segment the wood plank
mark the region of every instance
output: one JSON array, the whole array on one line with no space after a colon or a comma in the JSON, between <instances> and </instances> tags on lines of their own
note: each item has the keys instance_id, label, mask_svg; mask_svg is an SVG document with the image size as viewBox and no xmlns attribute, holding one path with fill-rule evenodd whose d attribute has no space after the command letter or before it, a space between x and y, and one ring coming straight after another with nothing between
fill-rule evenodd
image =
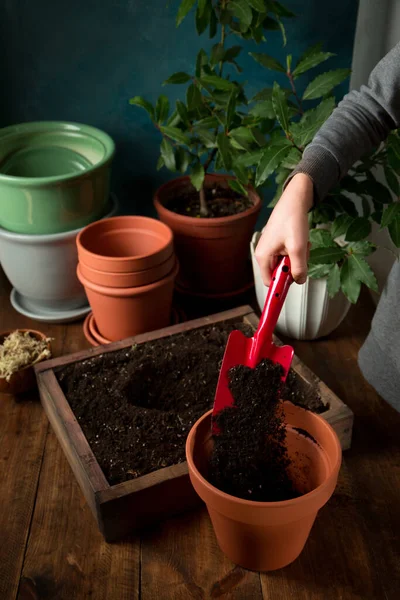
<instances>
[{"instance_id":1,"label":"wood plank","mask_svg":"<svg viewBox=\"0 0 400 600\"><path fill-rule=\"evenodd\" d=\"M239 319L252 312L252 307L245 305L219 313L184 322L161 329L131 337L121 341L113 342L104 346L96 347L66 355L37 365L34 370L38 373L96 356L128 347L132 345L163 338L171 335L214 324L221 321Z\"/></svg>"},{"instance_id":2,"label":"wood plank","mask_svg":"<svg viewBox=\"0 0 400 600\"><path fill-rule=\"evenodd\" d=\"M37 490L48 427L48 422L39 403L37 391L33 392L16 401L13 397L0 395L0 543L0 598L10 600L16 597ZM62 353L66 334L65 327L38 323L20 315L12 308L9 302L10 286L0 266L0 331L21 328L30 328L42 331L54 339L52 349L55 356Z\"/></svg>"},{"instance_id":3,"label":"wood plank","mask_svg":"<svg viewBox=\"0 0 400 600\"><path fill-rule=\"evenodd\" d=\"M206 510L201 510L172 519L142 536L141 543L141 600L152 600L159 598L163 600L201 600L219 598L234 600L262 600L262 594L259 574L245 570L232 564L220 551Z\"/></svg>"},{"instance_id":4,"label":"wood plank","mask_svg":"<svg viewBox=\"0 0 400 600\"><path fill-rule=\"evenodd\" d=\"M105 543L93 518L54 433L50 430L48 436L36 503L18 596L18 600L52 599L69 600L92 598L98 600L135 600L139 598L139 583L140 545L138 537L113 546Z\"/></svg>"}]
</instances>

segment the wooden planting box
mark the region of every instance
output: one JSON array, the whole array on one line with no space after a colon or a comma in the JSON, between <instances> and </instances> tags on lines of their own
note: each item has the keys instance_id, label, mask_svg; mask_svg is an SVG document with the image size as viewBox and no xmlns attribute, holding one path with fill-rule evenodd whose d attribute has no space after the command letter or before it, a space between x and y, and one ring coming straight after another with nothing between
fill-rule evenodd
<instances>
[{"instance_id":1,"label":"wooden planting box","mask_svg":"<svg viewBox=\"0 0 400 600\"><path fill-rule=\"evenodd\" d=\"M109 484L56 378L55 371L63 366L129 347L134 343L139 344L217 323L242 321L255 329L258 323L258 318L249 305L144 334L105 346L91 349L54 359L38 364L35 368L42 404L50 422L97 522L99 528L107 541L117 541L136 529L141 528L167 516L181 512L197 505L199 500L190 483L186 462L164 468L146 475L115 485ZM324 405L329 404L329 408L322 416L333 426L338 435L344 450L350 448L353 420L353 412L295 356L291 366L306 386L317 385Z\"/></svg>"}]
</instances>

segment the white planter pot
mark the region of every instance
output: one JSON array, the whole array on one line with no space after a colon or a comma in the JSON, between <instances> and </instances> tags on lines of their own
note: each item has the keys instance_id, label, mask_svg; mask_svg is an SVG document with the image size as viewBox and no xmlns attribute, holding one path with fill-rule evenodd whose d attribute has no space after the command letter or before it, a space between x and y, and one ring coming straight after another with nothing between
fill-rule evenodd
<instances>
[{"instance_id":1,"label":"white planter pot","mask_svg":"<svg viewBox=\"0 0 400 600\"><path fill-rule=\"evenodd\" d=\"M67 311L75 310L87 304L86 294L76 275L76 271L78 260L76 244L76 237L81 229L64 233L37 235L19 234L0 228L0 256L3 270L13 287L23 298L25 306L33 312L38 310ZM104 218L113 216L117 209L117 199L112 196L112 209Z\"/></svg>"},{"instance_id":2,"label":"white planter pot","mask_svg":"<svg viewBox=\"0 0 400 600\"><path fill-rule=\"evenodd\" d=\"M338 327L345 317L350 307L350 303L340 291L333 299L330 299L327 290L326 279L314 279L308 278L305 284L301 285L293 284L290 288L276 327L276 332L294 339L303 340L313 340L328 335ZM263 308L268 289L263 283L260 272L259 266L255 258L255 249L262 233L255 231L250 245L257 301L261 311Z\"/></svg>"}]
</instances>

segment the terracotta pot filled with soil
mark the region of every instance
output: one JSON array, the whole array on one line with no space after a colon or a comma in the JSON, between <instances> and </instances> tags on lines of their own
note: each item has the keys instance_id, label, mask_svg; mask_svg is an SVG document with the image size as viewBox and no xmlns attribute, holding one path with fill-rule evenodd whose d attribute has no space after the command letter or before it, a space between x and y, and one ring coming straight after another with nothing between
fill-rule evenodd
<instances>
[{"instance_id":1,"label":"terracotta pot filled with soil","mask_svg":"<svg viewBox=\"0 0 400 600\"><path fill-rule=\"evenodd\" d=\"M180 272L178 280L180 288L207 294L232 294L247 284L247 263L250 242L261 206L261 199L254 190L250 189L248 197L241 196L230 188L228 184L229 175L206 175L205 184L205 195L209 213L207 217L201 217L200 210L199 195L190 182L189 177L180 177L165 184L158 189L155 195L154 204L160 219L170 227L174 234L175 248L180 265Z\"/></svg>"},{"instance_id":2,"label":"terracotta pot filled with soil","mask_svg":"<svg viewBox=\"0 0 400 600\"><path fill-rule=\"evenodd\" d=\"M102 286L91 282L83 276L79 263L77 269L77 277L84 287L100 334L109 341L117 341L131 336L165 327L169 324L172 306L174 283L178 270L178 265L176 261L173 270L165 277L148 285L132 287L114 287Z\"/></svg>"},{"instance_id":3,"label":"terracotta pot filled with soil","mask_svg":"<svg viewBox=\"0 0 400 600\"><path fill-rule=\"evenodd\" d=\"M265 358L254 370L244 366L233 367L229 374L234 405L224 409L215 416L220 435L211 435L211 411L202 416L192 428L186 443L186 454L191 481L196 491L206 504L220 548L235 563L250 570L263 571L276 570L293 562L300 554L306 542L319 509L329 500L335 489L341 462L341 450L340 443L332 427L320 416L289 402L278 400L282 389L280 366Z\"/></svg>"}]
</instances>

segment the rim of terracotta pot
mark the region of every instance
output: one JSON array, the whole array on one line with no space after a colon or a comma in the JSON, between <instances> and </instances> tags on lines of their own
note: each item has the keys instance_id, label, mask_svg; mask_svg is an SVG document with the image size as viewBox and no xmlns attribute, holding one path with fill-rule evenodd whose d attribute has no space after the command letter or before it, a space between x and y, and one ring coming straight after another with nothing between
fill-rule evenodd
<instances>
[{"instance_id":1,"label":"rim of terracotta pot","mask_svg":"<svg viewBox=\"0 0 400 600\"><path fill-rule=\"evenodd\" d=\"M340 468L342 457L340 443L336 433L330 425L319 415L315 413L310 413L316 418L323 422L324 427L334 440L337 451L337 455L335 463L332 467L330 473L324 481L324 482L309 492L298 497L289 500L266 502L262 502L244 499L225 493L214 486L200 473L195 464L192 455L192 450L195 434L200 424L205 420L210 417L213 411L211 410L201 416L192 427L188 435L185 448L187 461L193 474L210 492L228 502L254 508L262 508L266 507L275 508L282 508L294 506L304 503L318 495L330 486L332 480L335 476L336 470ZM286 403L293 404L288 401L283 401ZM295 407L305 411L300 407Z\"/></svg>"},{"instance_id":2,"label":"rim of terracotta pot","mask_svg":"<svg viewBox=\"0 0 400 600\"><path fill-rule=\"evenodd\" d=\"M255 213L261 210L262 200L254 188L249 187L249 191L254 203L253 206L237 214L223 217L201 218L181 215L170 210L164 205L160 198L166 190L176 185L180 182L185 183L190 183L190 176L182 176L173 179L163 184L156 191L153 200L154 205L160 213L164 212L175 217L174 219L199 227L216 227L222 224L229 224L237 221ZM236 179L234 176L218 174L206 174L206 180L216 179L223 180Z\"/></svg>"},{"instance_id":3,"label":"rim of terracotta pot","mask_svg":"<svg viewBox=\"0 0 400 600\"><path fill-rule=\"evenodd\" d=\"M50 243L62 240L66 240L76 237L83 228L74 229L69 231L52 234L31 234L15 233L0 227L0 237L14 241L17 241L23 243L29 243L36 242L39 244ZM118 209L118 200L114 194L110 194L111 206L105 215L99 218L98 222L112 218L119 218L113 216Z\"/></svg>"},{"instance_id":4,"label":"rim of terracotta pot","mask_svg":"<svg viewBox=\"0 0 400 600\"><path fill-rule=\"evenodd\" d=\"M0 141L8 136L16 135L24 133L51 133L55 131L64 131L68 133L81 133L87 137L96 139L103 147L104 151L103 156L100 160L81 172L56 176L42 177L21 177L5 174L0 174L1 180L10 184L20 186L23 184L36 187L46 184L56 184L66 181L72 181L83 178L98 170L111 161L115 153L115 144L113 139L104 131L95 127L77 122L59 121L34 121L30 122L17 124L0 129Z\"/></svg>"},{"instance_id":5,"label":"rim of terracotta pot","mask_svg":"<svg viewBox=\"0 0 400 600\"><path fill-rule=\"evenodd\" d=\"M88 288L93 291L106 296L121 297L135 296L144 294L152 291L174 280L179 270L179 264L177 260L175 260L175 265L169 274L165 277L153 283L143 286L137 286L126 288L122 288L108 287L103 285L95 284L87 280L81 273L79 263L78 263L76 272L79 280L83 286Z\"/></svg>"},{"instance_id":6,"label":"rim of terracotta pot","mask_svg":"<svg viewBox=\"0 0 400 600\"><path fill-rule=\"evenodd\" d=\"M85 257L97 262L99 260L106 265L108 263L117 262L120 264L124 264L128 262L135 261L140 262L150 257L155 258L164 254L173 243L173 233L169 226L156 219L148 217L136 215L126 215L122 216L116 216L92 223L83 228L79 233L76 242L81 261L85 262ZM133 226L134 221L145 224L152 228L157 227L160 234L165 240L158 250L150 254L142 254L123 256L119 257L99 254L87 249L84 244L86 235L97 228L104 227L109 223L116 223L125 221L128 219L131 221Z\"/></svg>"}]
</instances>

